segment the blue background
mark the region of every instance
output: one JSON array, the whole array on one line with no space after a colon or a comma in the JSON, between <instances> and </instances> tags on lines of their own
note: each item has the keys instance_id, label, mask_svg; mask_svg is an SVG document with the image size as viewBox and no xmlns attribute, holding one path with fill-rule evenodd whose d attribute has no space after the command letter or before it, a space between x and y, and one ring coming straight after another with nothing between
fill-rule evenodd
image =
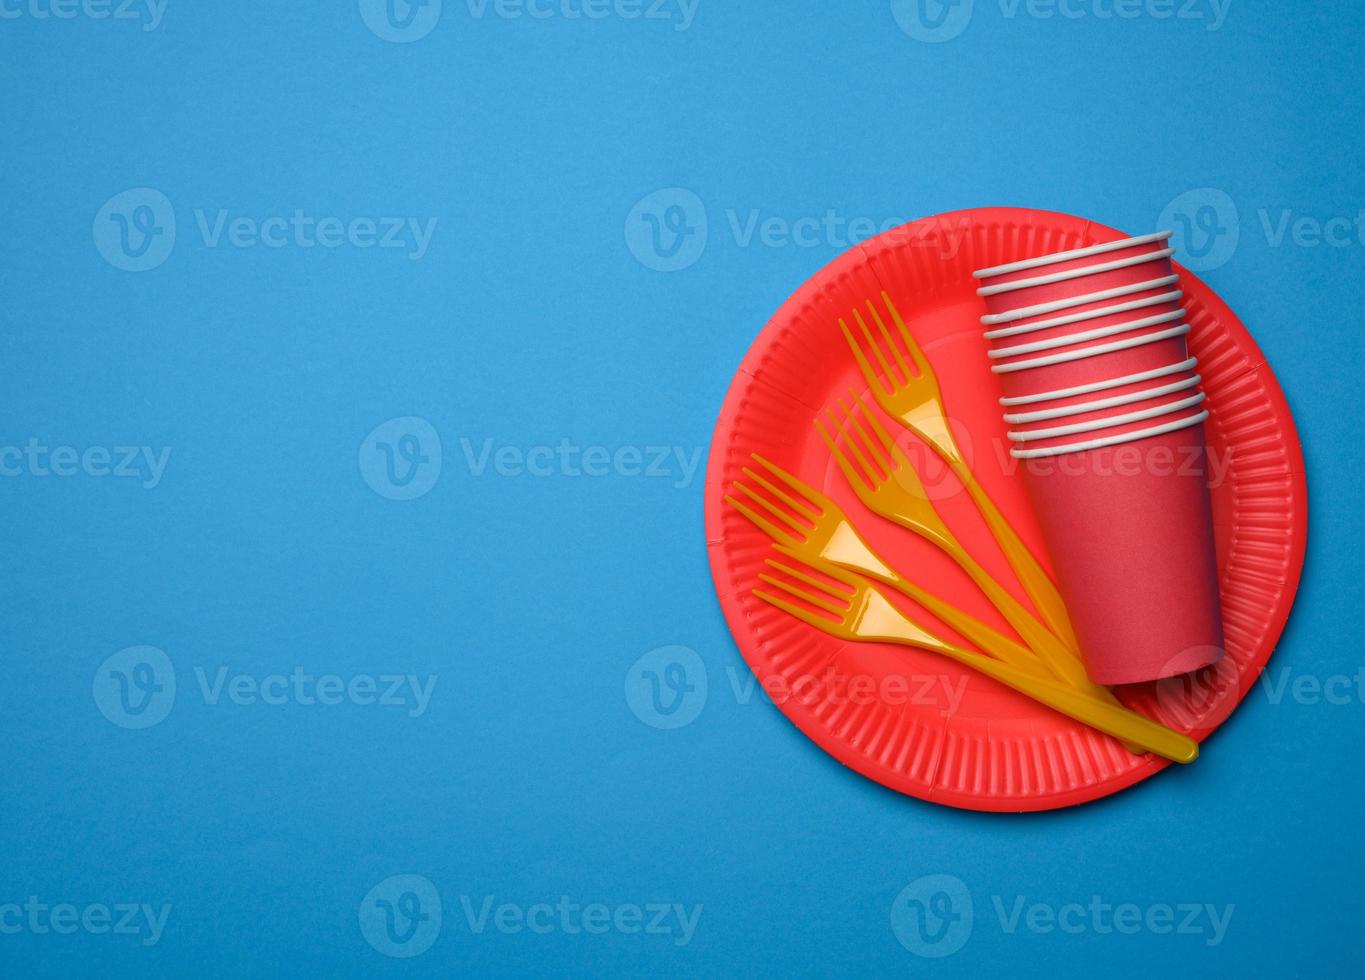
<instances>
[{"instance_id":1,"label":"blue background","mask_svg":"<svg viewBox=\"0 0 1365 980\"><path fill-rule=\"evenodd\" d=\"M26 465L0 480L4 551L0 902L171 904L160 941L87 933L0 933L0 971L10 975L634 975L998 974L1339 973L1357 960L1362 791L1356 750L1365 704L1312 704L1255 690L1194 766L1075 811L1020 817L969 814L905 799L834 764L757 694L713 598L701 523L702 475L547 475L475 472L464 446L705 446L735 365L776 306L847 243L744 244L727 216L906 219L963 207L1010 204L1075 212L1139 234L1183 192L1213 187L1233 202L1241 233L1230 258L1203 274L1253 330L1291 400L1308 460L1313 534L1297 607L1271 668L1319 678L1356 674L1363 657L1339 618L1355 616L1362 466L1356 429L1361 243L1308 246L1270 235L1282 215L1354 219L1361 207L1365 117L1356 70L1365 6L1233 0L1224 20L1139 17L1040 17L982 0L959 36L929 44L900 29L910 4L702 0L692 23L643 19L506 16L449 0L432 32L409 44L381 40L352 3L170 3L156 31L122 20L38 18L0 20L0 159L5 221L0 236L0 445L172 447L159 484L99 475L43 476ZM425 256L392 249L212 246L198 232L194 210L243 216L416 216L439 221ZM426 713L376 705L207 704L193 673L222 667L260 679L273 673L438 675ZM695 936L472 931L459 902L701 903ZM1089 903L1236 905L1226 936L1005 931L991 902ZM932 963L903 948L890 927L891 902L908 883L937 872L959 877L975 900L976 926L962 951ZM444 924L432 948L410 960L388 958L366 941L357 914L369 890L396 874L423 875L442 897ZM123 272L97 249L96 214L114 194L145 186L174 203L179 237L165 262L147 272ZM376 492L357 458L367 434L389 418L424 418L440 434L442 471L428 494L404 502ZM97 696L105 658L139 643L166 651L179 687L166 719L139 731L109 721ZM676 186L696 194L710 222L704 249L686 269L659 272L630 213L645 195ZM673 644L697 652L709 689L696 720L673 730L648 725L638 658Z\"/></svg>"}]
</instances>

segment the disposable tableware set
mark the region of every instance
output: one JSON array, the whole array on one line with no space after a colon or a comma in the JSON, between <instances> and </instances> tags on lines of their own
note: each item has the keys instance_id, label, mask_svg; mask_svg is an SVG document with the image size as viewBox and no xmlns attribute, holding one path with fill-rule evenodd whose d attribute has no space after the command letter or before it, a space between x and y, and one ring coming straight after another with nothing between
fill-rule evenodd
<instances>
[{"instance_id":1,"label":"disposable tableware set","mask_svg":"<svg viewBox=\"0 0 1365 980\"><path fill-rule=\"evenodd\" d=\"M874 514L920 536L952 557L1017 633L1018 643L934 595L878 557L834 500L758 454L726 500L774 539L779 558L770 558L753 595L818 629L847 640L891 642L936 651L1099 731L1121 738L1133 752L1149 751L1185 764L1199 755L1195 741L1125 707L1100 682L1150 681L1208 665L1221 640L1209 508L1200 464L1188 476L1105 482L1094 467L1028 473L1045 514L1044 529L1083 612L1078 636L1060 592L973 475L954 438L937 377L889 294L885 292L837 324L877 406L941 457L972 499L1037 612L1029 611L960 544L931 501L910 460L864 397L852 389L813 420L824 443L856 496ZM978 270L992 372L1003 377L1012 456L1028 460L1162 439L1173 449L1202 448L1203 394L1183 337L1189 332L1163 232ZM1161 576L1182 600L1157 619L1127 600L1134 573ZM878 583L900 592L976 644L977 651L953 645L920 625L878 589ZM1123 571L1106 575L1116 562L1101 544L1123 544ZM1173 658L1155 631L1174 635L1185 656ZM1138 630L1120 628L1129 610L1151 621Z\"/></svg>"},{"instance_id":2,"label":"disposable tableware set","mask_svg":"<svg viewBox=\"0 0 1365 980\"><path fill-rule=\"evenodd\" d=\"M1208 285L1175 264L1170 232L1130 236L1076 216L1015 208L979 208L921 219L849 249L795 292L759 334L732 381L709 454L705 510L708 553L720 603L739 649L765 690L791 691L774 705L833 758L884 785L928 801L974 809L1017 812L1075 805L1116 792L1177 763L1190 763L1263 670L1292 606L1306 542L1306 489L1302 456L1289 409L1267 362L1244 326Z\"/></svg>"}]
</instances>

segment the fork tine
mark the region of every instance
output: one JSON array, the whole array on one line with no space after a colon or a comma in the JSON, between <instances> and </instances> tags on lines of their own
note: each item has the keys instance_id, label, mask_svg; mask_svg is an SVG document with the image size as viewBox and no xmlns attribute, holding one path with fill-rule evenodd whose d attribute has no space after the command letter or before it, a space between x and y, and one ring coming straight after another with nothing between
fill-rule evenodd
<instances>
[{"instance_id":1,"label":"fork tine","mask_svg":"<svg viewBox=\"0 0 1365 980\"><path fill-rule=\"evenodd\" d=\"M798 606L776 596L756 588L751 593L756 597L808 624L829 632L834 628L842 625L827 618L814 613L807 609Z\"/></svg>"},{"instance_id":2,"label":"fork tine","mask_svg":"<svg viewBox=\"0 0 1365 980\"><path fill-rule=\"evenodd\" d=\"M817 555L807 555L800 553L792 548L781 544L774 544L773 550L795 561L812 568L829 577L848 585L855 593L863 583L856 574L833 563Z\"/></svg>"},{"instance_id":3,"label":"fork tine","mask_svg":"<svg viewBox=\"0 0 1365 980\"><path fill-rule=\"evenodd\" d=\"M895 478L901 489L922 500L926 499L924 486L917 470L904 451L893 439L877 417L875 410L851 391L849 396L861 404L863 416L876 433L890 460L888 473L899 474Z\"/></svg>"},{"instance_id":4,"label":"fork tine","mask_svg":"<svg viewBox=\"0 0 1365 980\"><path fill-rule=\"evenodd\" d=\"M828 410L831 418L834 422L835 431L843 436L846 444L868 476L868 489L873 489L884 480L884 476L880 469L869 460L863 451L863 447L847 425L848 416L846 407L839 403L838 407L843 410L843 418L838 417L832 408Z\"/></svg>"},{"instance_id":5,"label":"fork tine","mask_svg":"<svg viewBox=\"0 0 1365 980\"><path fill-rule=\"evenodd\" d=\"M775 588L786 592L816 607L841 617L847 609L847 603L841 605L829 599L807 592L792 584L765 573L758 574L759 580Z\"/></svg>"},{"instance_id":6,"label":"fork tine","mask_svg":"<svg viewBox=\"0 0 1365 980\"><path fill-rule=\"evenodd\" d=\"M841 318L838 323L868 385L875 390L880 389L883 394L890 395L892 391L887 382L882 381L875 370L867 359L862 349L845 321Z\"/></svg>"},{"instance_id":7,"label":"fork tine","mask_svg":"<svg viewBox=\"0 0 1365 980\"><path fill-rule=\"evenodd\" d=\"M903 383L893 372L889 363L884 355L859 311L855 308L853 312L855 320L860 328L866 340L867 344L872 350L878 362L885 373L887 381L892 391L902 387Z\"/></svg>"},{"instance_id":8,"label":"fork tine","mask_svg":"<svg viewBox=\"0 0 1365 980\"><path fill-rule=\"evenodd\" d=\"M883 320L872 301L868 300L866 305L872 317L875 321L879 329L902 372L902 376L907 380L915 376L901 354L899 345L894 341Z\"/></svg>"},{"instance_id":9,"label":"fork tine","mask_svg":"<svg viewBox=\"0 0 1365 980\"><path fill-rule=\"evenodd\" d=\"M808 502L800 501L790 495L758 473L748 467L743 467L742 472L789 506L794 510L806 516L813 521L820 517L820 512L812 507Z\"/></svg>"},{"instance_id":10,"label":"fork tine","mask_svg":"<svg viewBox=\"0 0 1365 980\"><path fill-rule=\"evenodd\" d=\"M815 578L795 568L768 557L764 562L770 566L797 580L805 583L832 597L843 601L843 608L846 608L853 593L844 591L838 587ZM822 571L818 566L808 566Z\"/></svg>"},{"instance_id":11,"label":"fork tine","mask_svg":"<svg viewBox=\"0 0 1365 980\"><path fill-rule=\"evenodd\" d=\"M833 507L833 503L830 499L799 479L757 453L752 453L752 458L764 466L767 470L787 484L797 494L802 497L822 515Z\"/></svg>"},{"instance_id":12,"label":"fork tine","mask_svg":"<svg viewBox=\"0 0 1365 980\"><path fill-rule=\"evenodd\" d=\"M872 409L854 390L850 388L849 397L862 408L862 414L878 437L887 454L891 456L894 464L896 454L899 448L881 423Z\"/></svg>"},{"instance_id":13,"label":"fork tine","mask_svg":"<svg viewBox=\"0 0 1365 980\"><path fill-rule=\"evenodd\" d=\"M734 497L727 495L724 499L733 506L743 515L776 541L784 541L796 544L803 543L797 537L784 529L780 528Z\"/></svg>"},{"instance_id":14,"label":"fork tine","mask_svg":"<svg viewBox=\"0 0 1365 980\"><path fill-rule=\"evenodd\" d=\"M910 333L904 321L887 292L882 291L882 298L895 323L908 351L919 369L920 373L932 375L932 368L918 344Z\"/></svg>"},{"instance_id":15,"label":"fork tine","mask_svg":"<svg viewBox=\"0 0 1365 980\"><path fill-rule=\"evenodd\" d=\"M859 441L858 436L860 436L863 447L870 457L876 461L880 467L881 472L889 475L893 468L889 459L875 440L867 431L853 409L843 403L842 399L836 399L843 410L848 420L847 434L850 441Z\"/></svg>"},{"instance_id":16,"label":"fork tine","mask_svg":"<svg viewBox=\"0 0 1365 980\"><path fill-rule=\"evenodd\" d=\"M798 534L804 534L806 529L800 525L794 517L743 483L737 481L732 484L733 488L744 494Z\"/></svg>"},{"instance_id":17,"label":"fork tine","mask_svg":"<svg viewBox=\"0 0 1365 980\"><path fill-rule=\"evenodd\" d=\"M844 454L826 428L821 419L817 416L814 421L821 437L830 451L832 456L850 484L856 489L861 486L870 492L873 488L868 478L861 472L856 469ZM860 456L860 460L865 468L867 464ZM834 427L838 432L838 425Z\"/></svg>"}]
</instances>

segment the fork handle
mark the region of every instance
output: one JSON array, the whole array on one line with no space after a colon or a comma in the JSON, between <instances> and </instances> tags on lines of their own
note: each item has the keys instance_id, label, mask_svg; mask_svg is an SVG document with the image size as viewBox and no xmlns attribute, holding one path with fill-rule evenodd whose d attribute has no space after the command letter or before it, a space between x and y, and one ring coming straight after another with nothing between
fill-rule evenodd
<instances>
[{"instance_id":1,"label":"fork handle","mask_svg":"<svg viewBox=\"0 0 1365 980\"><path fill-rule=\"evenodd\" d=\"M944 541L944 549L961 566L1029 647L1047 666L1056 679L1078 686L1090 683L1083 666L1073 653L978 563L955 538Z\"/></svg>"},{"instance_id":2,"label":"fork handle","mask_svg":"<svg viewBox=\"0 0 1365 980\"><path fill-rule=\"evenodd\" d=\"M1066 670L1052 666L1037 650L1028 650L967 613L897 575L883 580L918 603L967 639L999 661L1043 680L1059 680L1094 699L1119 707L1119 701L1112 691L1088 677L1084 666L1049 633L973 559L950 534L937 543L961 564L1011 624L1016 620L1030 624L1029 632L1045 637L1055 660L1066 665ZM1142 753L1143 747L1136 743L1126 743L1130 752ZM1010 617L1002 603L1013 607L1014 618Z\"/></svg>"},{"instance_id":3,"label":"fork handle","mask_svg":"<svg viewBox=\"0 0 1365 980\"><path fill-rule=\"evenodd\" d=\"M1046 666L1042 676L1050 680L1054 679L1094 699L1119 707L1119 702L1111 690L1092 681L1087 674L1081 661L1036 619L1006 590L950 535L940 544L968 574L1035 653L1034 663ZM980 645L980 641L964 632L964 636ZM989 652L996 652L982 645ZM1022 665L1009 661L1017 667Z\"/></svg>"},{"instance_id":4,"label":"fork handle","mask_svg":"<svg viewBox=\"0 0 1365 980\"><path fill-rule=\"evenodd\" d=\"M944 457L965 487L1025 591L1049 629L1074 653L1079 652L1079 645L1067 613L1065 603L1055 585L1009 522L1001 513L990 496L975 478L970 469L960 457Z\"/></svg>"},{"instance_id":5,"label":"fork handle","mask_svg":"<svg viewBox=\"0 0 1365 980\"><path fill-rule=\"evenodd\" d=\"M1040 677L1050 679L1053 675L1033 651L1019 644L967 613L915 585L899 575L889 577L877 576L904 594L961 635L994 657L1017 668Z\"/></svg>"},{"instance_id":6,"label":"fork handle","mask_svg":"<svg viewBox=\"0 0 1365 980\"><path fill-rule=\"evenodd\" d=\"M1167 759L1181 763L1191 763L1198 755L1198 745L1190 738L1122 706L1060 684L1042 679L975 652L945 645L939 652L994 679L1071 718L1123 741L1139 745Z\"/></svg>"}]
</instances>

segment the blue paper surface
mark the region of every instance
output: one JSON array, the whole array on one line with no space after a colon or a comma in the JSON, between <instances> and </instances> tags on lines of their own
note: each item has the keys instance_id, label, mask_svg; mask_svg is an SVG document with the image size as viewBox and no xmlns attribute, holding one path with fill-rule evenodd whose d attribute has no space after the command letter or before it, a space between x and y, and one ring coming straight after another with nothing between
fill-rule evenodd
<instances>
[{"instance_id":1,"label":"blue paper surface","mask_svg":"<svg viewBox=\"0 0 1365 980\"><path fill-rule=\"evenodd\" d=\"M481 0L196 4L170 0L0 0L0 297L0 540L4 543L0 971L8 976L791 975L1339 975L1357 960L1362 790L1357 754L1365 697L1358 633L1360 277L1365 266L1362 101L1357 75L1365 6L1241 0L924 0L851 4L722 0ZM990 204L1078 213L1135 234L1173 226L1181 258L1211 283L1251 329L1288 395L1306 451L1312 532L1299 601L1267 675L1194 764L1082 809L1014 817L941 809L885 790L829 759L758 692L719 614L700 519L705 452L728 382L753 337L790 292L857 240L915 217Z\"/></svg>"}]
</instances>

